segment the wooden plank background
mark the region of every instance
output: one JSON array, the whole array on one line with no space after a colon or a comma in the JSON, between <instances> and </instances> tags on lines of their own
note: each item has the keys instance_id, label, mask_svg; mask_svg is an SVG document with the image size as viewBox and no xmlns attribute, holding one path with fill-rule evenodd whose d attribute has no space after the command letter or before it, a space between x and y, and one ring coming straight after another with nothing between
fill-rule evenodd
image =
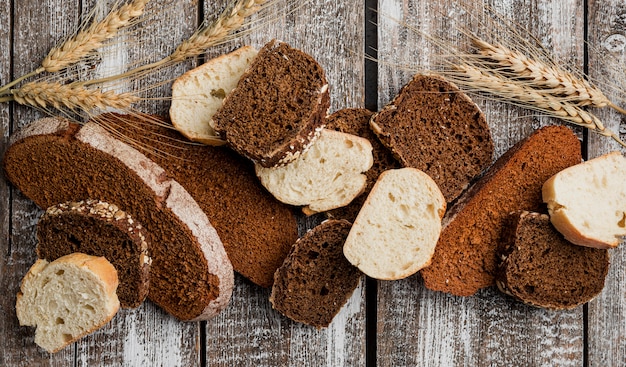
<instances>
[{"instance_id":1,"label":"wooden plank background","mask_svg":"<svg viewBox=\"0 0 626 367\"><path fill-rule=\"evenodd\" d=\"M72 365L177 366L526 366L625 366L626 360L626 255L622 249L611 250L612 265L605 289L597 299L574 310L554 312L528 307L489 288L471 297L455 297L425 290L418 275L397 282L363 282L329 328L317 330L291 321L272 310L268 300L269 293L238 276L231 305L213 320L197 323L180 323L149 302L134 310L122 310L107 327L52 356L35 346L33 329L18 326L14 308L19 282L34 261L35 227L40 211L2 178L0 182L0 289L5 296L0 299L0 366ZM331 89L331 112L344 107L358 107L376 100L379 108L386 104L413 75L404 65L428 67L432 56L417 33L409 31L406 25L429 32L449 31L457 21L470 28L479 25L447 0L396 0L348 1L310 0L291 14L283 14L246 37L208 51L209 58L248 43L258 47L276 37L313 55L325 68ZM493 7L536 35L558 58L582 69L588 67L593 78L625 85L626 7L620 0L485 0L472 3ZM82 15L96 4L95 0L13 0L0 3L0 85L35 68L51 47L74 30ZM167 0L151 0L150 8L166 10L158 14L162 22L152 23L135 37L143 41L126 45L119 51L132 58L161 57L171 52L173 45L192 33L203 17L209 18L226 6L227 0L210 1L182 0L171 6ZM488 116L498 156L539 126L558 123L500 103L476 99ZM4 104L0 105L1 153L5 150L10 132L43 114L32 109ZM589 159L620 147L604 138L579 132ZM195 65L190 62L166 70L132 87L139 88L172 78ZM622 116L609 111L597 112L609 128L626 133ZM362 52L367 44L375 47L381 62L366 74ZM378 9L376 38L365 38L366 16L370 7ZM146 112L165 113L169 104L165 99L141 105ZM302 232L320 221L320 217L302 220ZM168 96L168 83L152 93ZM99 4L103 13L108 4Z\"/></svg>"}]
</instances>

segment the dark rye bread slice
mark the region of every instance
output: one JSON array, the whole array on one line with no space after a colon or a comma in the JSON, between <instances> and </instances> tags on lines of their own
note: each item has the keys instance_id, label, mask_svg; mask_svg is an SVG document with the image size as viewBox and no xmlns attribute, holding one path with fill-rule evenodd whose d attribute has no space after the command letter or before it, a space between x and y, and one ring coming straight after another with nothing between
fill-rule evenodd
<instances>
[{"instance_id":1,"label":"dark rye bread slice","mask_svg":"<svg viewBox=\"0 0 626 367\"><path fill-rule=\"evenodd\" d=\"M370 111L362 108L348 108L339 110L326 117L326 128L366 138L371 143L374 162L371 168L365 172L367 179L367 185L364 192L352 201L349 205L326 212L329 217L337 219L344 219L353 222L380 174L386 170L400 168L400 164L393 156L389 150L381 144L369 126L369 122L374 113Z\"/></svg>"},{"instance_id":2,"label":"dark rye bread slice","mask_svg":"<svg viewBox=\"0 0 626 367\"><path fill-rule=\"evenodd\" d=\"M569 128L562 126L548 126L535 131L532 135L518 143L496 161L494 165L467 191L458 200L443 219L443 228L430 266L423 268L421 272L426 288L462 296L470 296L480 289L494 285L494 278L498 262L497 250L505 220L510 212L518 210L540 211L542 207L541 190L543 183L553 175L566 168L581 162L581 146L579 141Z\"/></svg>"},{"instance_id":3,"label":"dark rye bread slice","mask_svg":"<svg viewBox=\"0 0 626 367\"><path fill-rule=\"evenodd\" d=\"M117 130L147 149L145 153L188 191L205 213L219 235L235 271L262 287L272 286L275 271L281 264L298 237L297 219L292 208L279 202L262 187L256 176L252 162L225 147L214 147L189 143L187 139L173 129L163 127L168 122L156 116L150 116L150 120L130 115L105 114L98 117L107 124L117 126Z\"/></svg>"},{"instance_id":4,"label":"dark rye bread slice","mask_svg":"<svg viewBox=\"0 0 626 367\"><path fill-rule=\"evenodd\" d=\"M148 247L145 229L140 223L115 205L98 200L89 199L84 201L62 203L48 208L39 220L37 227L37 257L51 262L63 256L73 253L82 253L93 256L102 256L112 263L118 273L119 281L117 293L121 306L125 308L135 308L142 304L148 293L151 258L148 254Z\"/></svg>"},{"instance_id":5,"label":"dark rye bread slice","mask_svg":"<svg viewBox=\"0 0 626 367\"><path fill-rule=\"evenodd\" d=\"M522 211L513 213L503 236L503 250L501 256L503 260L498 269L495 282L500 290L530 305L551 309L570 309L590 301L602 291L609 267L609 255L607 250L584 247L575 245L566 240L553 226L548 215Z\"/></svg>"},{"instance_id":6,"label":"dark rye bread slice","mask_svg":"<svg viewBox=\"0 0 626 367\"><path fill-rule=\"evenodd\" d=\"M178 183L167 176L164 170L135 149L115 139L100 126L92 123L79 126L62 119L47 118L32 122L12 136L3 161L4 170L8 179L29 198L42 208L69 201L78 201L91 198L114 203L141 223L146 228L146 238L152 259L149 298L169 313L182 320L199 320L213 317L229 303L234 281L232 267L217 234L204 213L188 193Z\"/></svg>"},{"instance_id":7,"label":"dark rye bread slice","mask_svg":"<svg viewBox=\"0 0 626 367\"><path fill-rule=\"evenodd\" d=\"M358 285L362 273L343 256L343 245L351 227L350 223L344 220L327 220L311 230L296 242L284 263L275 273L275 280L270 297L270 301L275 309L284 315L296 321L320 328L328 326L349 298Z\"/></svg>"},{"instance_id":8,"label":"dark rye bread slice","mask_svg":"<svg viewBox=\"0 0 626 367\"><path fill-rule=\"evenodd\" d=\"M441 189L448 204L460 195L479 174L491 164L494 148L490 130L484 115L477 105L455 85L438 76L417 74L401 90L394 100L386 106L372 118L371 125L381 142L391 150L404 167L412 167L420 169L432 177Z\"/></svg>"},{"instance_id":9,"label":"dark rye bread slice","mask_svg":"<svg viewBox=\"0 0 626 367\"><path fill-rule=\"evenodd\" d=\"M215 129L230 145L236 151L265 167L271 167L288 163L301 154L314 140L323 126L325 116L330 104L327 81L322 67L309 55L282 42L272 40L261 49L234 89L225 98L222 106L213 117Z\"/></svg>"}]
</instances>

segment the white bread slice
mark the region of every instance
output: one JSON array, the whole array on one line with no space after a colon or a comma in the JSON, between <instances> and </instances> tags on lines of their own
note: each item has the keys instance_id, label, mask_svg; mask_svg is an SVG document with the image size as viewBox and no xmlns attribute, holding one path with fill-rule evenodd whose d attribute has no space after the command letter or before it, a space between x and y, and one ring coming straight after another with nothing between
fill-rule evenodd
<instances>
[{"instance_id":1,"label":"white bread slice","mask_svg":"<svg viewBox=\"0 0 626 367\"><path fill-rule=\"evenodd\" d=\"M21 291L17 294L16 311L21 326L36 326L35 343L49 352L54 353L84 336L100 328L110 321L119 309L120 304L116 294L118 283L118 276L114 266L103 257L97 257L79 253L72 253L49 263L42 259L37 260L24 277L21 286Z\"/></svg>"},{"instance_id":2,"label":"white bread slice","mask_svg":"<svg viewBox=\"0 0 626 367\"><path fill-rule=\"evenodd\" d=\"M408 277L429 264L441 231L441 221L446 209L446 200L436 183L426 173L414 168L404 168L383 172L369 194L353 225L344 245L344 254L346 258L368 276L382 280L394 280Z\"/></svg>"},{"instance_id":3,"label":"white bread slice","mask_svg":"<svg viewBox=\"0 0 626 367\"><path fill-rule=\"evenodd\" d=\"M542 189L543 202L547 203L551 221L557 230L562 233L567 240L578 245L599 248L613 248L618 246L622 236L626 236L626 160L619 151L615 151L568 168L558 173L545 182Z\"/></svg>"},{"instance_id":4,"label":"white bread slice","mask_svg":"<svg viewBox=\"0 0 626 367\"><path fill-rule=\"evenodd\" d=\"M370 169L373 163L372 146L368 140L357 136L336 131L323 129L317 141L304 153L295 160L287 165L268 168L255 164L256 172L261 181L262 185L280 201L284 203L299 206L307 206L302 210L307 214L325 211L347 205L365 189L366 183L366 176L362 173Z\"/></svg>"},{"instance_id":5,"label":"white bread slice","mask_svg":"<svg viewBox=\"0 0 626 367\"><path fill-rule=\"evenodd\" d=\"M244 46L232 52L210 60L204 64L187 72L175 80L172 86L172 101L170 109L170 118L174 127L182 134L191 140L211 145L225 144L225 141L217 139L217 134L214 129L212 117L221 106L224 98L231 90L235 88L240 78L259 51L250 46Z\"/></svg>"}]
</instances>

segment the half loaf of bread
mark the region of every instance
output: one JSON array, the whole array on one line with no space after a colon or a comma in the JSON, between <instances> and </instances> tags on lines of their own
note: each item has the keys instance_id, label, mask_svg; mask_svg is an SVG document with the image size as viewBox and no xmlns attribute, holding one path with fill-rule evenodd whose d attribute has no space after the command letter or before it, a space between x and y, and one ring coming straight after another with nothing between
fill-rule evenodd
<instances>
[{"instance_id":1,"label":"half loaf of bread","mask_svg":"<svg viewBox=\"0 0 626 367\"><path fill-rule=\"evenodd\" d=\"M225 98L222 106L213 117L217 133L227 141L234 150L265 167L271 167L291 162L304 151L318 137L330 104L327 81L322 67L309 55L282 42L272 40L262 48L235 88Z\"/></svg>"},{"instance_id":2,"label":"half loaf of bread","mask_svg":"<svg viewBox=\"0 0 626 367\"><path fill-rule=\"evenodd\" d=\"M404 87L394 99L372 118L371 125L383 144L389 148L404 166L418 168L433 178L450 204L463 190L467 188L472 180L491 164L494 148L489 128L484 115L477 105L455 85L439 76L418 74Z\"/></svg>"},{"instance_id":3,"label":"half loaf of bread","mask_svg":"<svg viewBox=\"0 0 626 367\"><path fill-rule=\"evenodd\" d=\"M268 168L256 164L256 172L263 186L279 200L284 203L299 206L305 206L304 212L308 214L325 211L347 205L365 189L367 179L364 173L373 165L372 146L368 140L357 136L336 131L324 129L314 144L305 152L292 162L283 166Z\"/></svg>"},{"instance_id":4,"label":"half loaf of bread","mask_svg":"<svg viewBox=\"0 0 626 367\"><path fill-rule=\"evenodd\" d=\"M217 138L217 134L214 129L214 123L212 117L221 106L226 95L235 88L239 80L258 52L252 46L244 46L232 52L210 60L203 64L185 73L174 81L172 88L172 101L170 109L170 118L173 125L179 132L191 140L211 145L218 145L226 142Z\"/></svg>"},{"instance_id":5,"label":"half loaf of bread","mask_svg":"<svg viewBox=\"0 0 626 367\"><path fill-rule=\"evenodd\" d=\"M115 268L103 257L96 257L80 253L73 253L59 258L51 263L39 258L23 278L20 290L17 296L16 311L20 326L35 326L35 343L51 353L55 353L84 336L100 328L110 321L119 309L119 301L116 294L118 279Z\"/></svg>"},{"instance_id":6,"label":"half loaf of bread","mask_svg":"<svg viewBox=\"0 0 626 367\"><path fill-rule=\"evenodd\" d=\"M482 288L493 286L495 273L498 262L497 251L505 221L509 213L518 210L539 211L542 205L541 198L541 187L546 180L556 173L581 161L581 146L579 140L569 128L562 126L549 126L537 130L527 138L521 141L500 157L484 176L459 198L456 204L449 210L444 219L442 232L431 264L421 271L426 287L432 290L442 291L461 296L469 296Z\"/></svg>"},{"instance_id":7,"label":"half loaf of bread","mask_svg":"<svg viewBox=\"0 0 626 367\"><path fill-rule=\"evenodd\" d=\"M503 235L504 248L501 255L503 260L499 267L496 278L496 283L500 290L517 298L526 303L534 306L552 309L569 309L590 301L603 289L609 266L609 255L607 249L597 249L577 246L567 241L551 224L548 215L523 211L514 213Z\"/></svg>"},{"instance_id":8,"label":"half loaf of bread","mask_svg":"<svg viewBox=\"0 0 626 367\"><path fill-rule=\"evenodd\" d=\"M441 229L441 221L446 209L445 199L435 182L422 171L412 168L385 171L375 184L357 217L346 240L343 251L346 258L368 276L383 280L394 280L408 277L430 263Z\"/></svg>"},{"instance_id":9,"label":"half loaf of bread","mask_svg":"<svg viewBox=\"0 0 626 367\"><path fill-rule=\"evenodd\" d=\"M197 320L211 318L228 304L234 281L233 270L218 236L205 214L185 189L167 175L163 169L137 150L114 138L99 125L92 122L79 126L59 118L46 118L32 122L12 136L3 163L7 178L29 198L42 208L69 201L78 201L91 198L113 203L144 225L152 259L149 298L165 310L181 320Z\"/></svg>"},{"instance_id":10,"label":"half loaf of bread","mask_svg":"<svg viewBox=\"0 0 626 367\"><path fill-rule=\"evenodd\" d=\"M62 203L48 208L39 221L37 227L37 253L39 258L51 261L72 253L84 253L88 255L105 257L116 268L119 278L119 286L116 291L122 307L134 308L139 306L147 296L149 288L149 279L151 259L148 255L148 249L145 230L141 224L115 205L97 200L89 199L83 201Z\"/></svg>"},{"instance_id":11,"label":"half loaf of bread","mask_svg":"<svg viewBox=\"0 0 626 367\"><path fill-rule=\"evenodd\" d=\"M558 173L545 182L542 189L543 201L547 203L552 224L571 242L578 245L599 248L613 248L618 246L626 232L626 159L619 151L615 151L566 169Z\"/></svg>"}]
</instances>

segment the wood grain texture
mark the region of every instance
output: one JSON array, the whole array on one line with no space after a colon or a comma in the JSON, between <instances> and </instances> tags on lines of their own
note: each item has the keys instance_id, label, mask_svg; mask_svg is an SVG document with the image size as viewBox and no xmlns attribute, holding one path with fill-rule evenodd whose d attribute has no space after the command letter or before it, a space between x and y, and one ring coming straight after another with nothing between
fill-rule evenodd
<instances>
[{"instance_id":1,"label":"wood grain texture","mask_svg":"<svg viewBox=\"0 0 626 367\"><path fill-rule=\"evenodd\" d=\"M587 335L589 347L588 366L626 366L626 253L623 242L619 247L610 251L610 267L604 290L595 300L589 303L588 312L588 331ZM626 83L625 72L626 62L626 4L618 0L591 0L589 4L589 75L605 88L611 99L617 101L621 107L626 106L623 102ZM624 154L626 150L607 138L593 134L589 134L588 155L590 159L614 150L619 150ZM619 133L622 140L626 139L626 117L610 110L594 110L608 128ZM617 86L616 90L608 89L608 85Z\"/></svg>"},{"instance_id":2,"label":"wood grain texture","mask_svg":"<svg viewBox=\"0 0 626 367\"><path fill-rule=\"evenodd\" d=\"M320 330L291 321L272 309L269 300L269 290L262 289L237 276L233 299L230 306L215 319L207 322L207 366L365 366L365 288L363 284L354 292L353 296L328 328ZM252 45L258 49L273 38L281 40L312 55L324 68L329 84L331 100L331 111L348 107L362 107L364 102L364 74L362 53L364 42L364 7L362 2L353 1L343 2L324 0L299 2L305 4L294 12L282 15L244 38L210 50L208 58L229 51L246 44ZM321 215L309 218L300 217L301 233L319 223ZM225 1L205 2L205 15L215 14L214 9L224 6Z\"/></svg>"},{"instance_id":3,"label":"wood grain texture","mask_svg":"<svg viewBox=\"0 0 626 367\"><path fill-rule=\"evenodd\" d=\"M583 364L584 344L583 307L568 312L554 312L528 307L499 293L495 288L482 290L472 297L455 297L425 289L420 278L416 276L398 282L378 282L377 359L379 366L413 365L428 366L475 366L479 365L502 366L516 365L533 366L553 365L566 366L579 366ZM415 68L406 69L400 66L418 65L421 70L427 70L435 53L431 43L420 36L420 32L408 30L413 27L426 34L441 38L461 26L483 34L503 31L497 28L481 29L479 20L484 22L479 13L470 18L465 10L457 8L445 1L411 1L380 0L379 5L379 23L378 58L389 61L379 64L379 108L391 100L403 85L408 82ZM582 66L583 55L581 46L583 37L582 3L578 1L513 1L484 2L518 23L522 33L526 27L547 47L554 50L558 57ZM496 146L496 158L539 126L558 122L536 117L526 111L473 96L486 114ZM481 2L473 2L474 9L481 10Z\"/></svg>"}]
</instances>

